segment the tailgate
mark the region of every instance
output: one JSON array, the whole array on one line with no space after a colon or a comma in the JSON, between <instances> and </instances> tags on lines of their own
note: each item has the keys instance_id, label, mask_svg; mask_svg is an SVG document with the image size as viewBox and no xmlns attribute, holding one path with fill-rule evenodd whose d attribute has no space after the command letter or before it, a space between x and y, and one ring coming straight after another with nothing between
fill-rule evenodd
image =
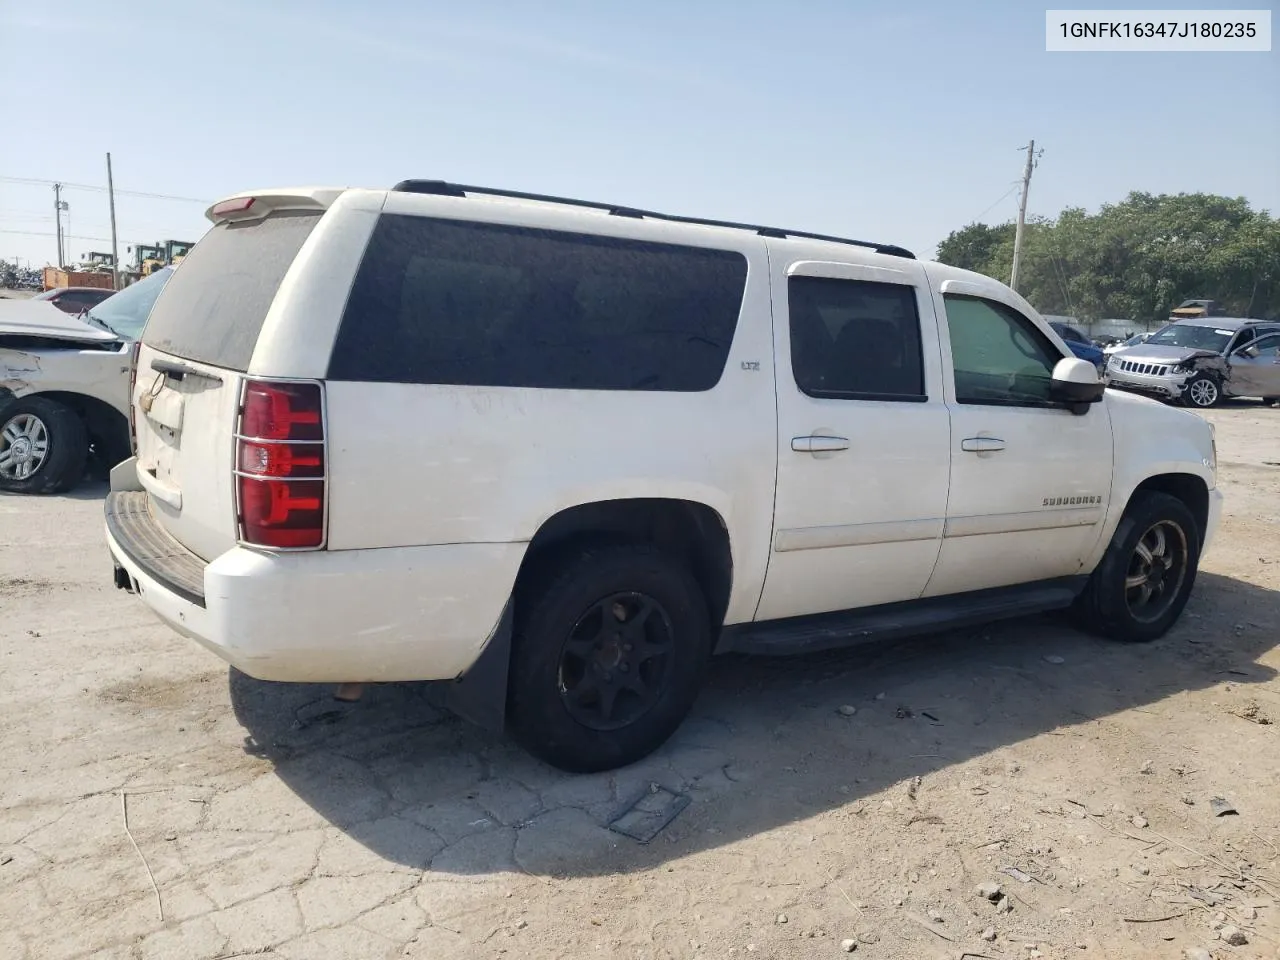
<instances>
[{"instance_id":1,"label":"tailgate","mask_svg":"<svg viewBox=\"0 0 1280 960\"><path fill-rule=\"evenodd\" d=\"M241 378L236 372L158 352L144 343L140 348L133 400L137 440L137 466L140 482L151 497L153 516L174 538L203 559L210 561L236 544L237 527L233 477L234 431L238 412Z\"/></svg>"},{"instance_id":2,"label":"tailgate","mask_svg":"<svg viewBox=\"0 0 1280 960\"><path fill-rule=\"evenodd\" d=\"M175 270L151 312L140 346L133 397L139 480L150 497L152 514L170 536L208 562L235 545L239 535L234 476L235 435L243 381L266 318L285 275L322 213L281 212L253 221L216 224Z\"/></svg>"}]
</instances>

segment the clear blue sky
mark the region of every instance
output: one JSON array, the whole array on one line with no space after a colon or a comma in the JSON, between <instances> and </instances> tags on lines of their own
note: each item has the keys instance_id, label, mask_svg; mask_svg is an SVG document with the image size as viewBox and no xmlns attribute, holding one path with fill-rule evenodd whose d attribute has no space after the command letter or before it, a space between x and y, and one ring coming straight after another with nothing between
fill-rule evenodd
<instances>
[{"instance_id":1,"label":"clear blue sky","mask_svg":"<svg viewBox=\"0 0 1280 960\"><path fill-rule=\"evenodd\" d=\"M980 217L992 223L1014 217L1022 156L1016 148L1033 137L1045 151L1029 193L1032 213L1053 215L1068 204L1093 208L1133 191L1241 194L1257 207L1280 213L1280 54L1046 54L1043 4L715 0L557 0L453 3L370 0L362 11L336 0L221 0L200 4L131 5L73 0L52 4L0 0L0 83L7 115L0 130L0 177L105 184L104 152L113 152L117 189L208 199L246 188L310 183L385 186L407 177L442 178L896 242L927 256L948 232ZM53 233L51 188L0 180L0 255L44 263L55 251ZM122 242L198 237L205 228L200 204L120 196L117 205ZM106 195L70 190L70 234L108 237ZM98 241L70 239L69 253L109 247Z\"/></svg>"}]
</instances>

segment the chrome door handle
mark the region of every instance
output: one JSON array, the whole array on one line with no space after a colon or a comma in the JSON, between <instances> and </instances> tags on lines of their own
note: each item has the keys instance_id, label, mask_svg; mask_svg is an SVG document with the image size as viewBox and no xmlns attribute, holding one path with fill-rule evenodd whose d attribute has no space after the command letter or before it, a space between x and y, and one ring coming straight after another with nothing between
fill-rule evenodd
<instances>
[{"instance_id":1,"label":"chrome door handle","mask_svg":"<svg viewBox=\"0 0 1280 960\"><path fill-rule=\"evenodd\" d=\"M791 444L793 451L811 453L840 451L849 449L849 440L843 437L813 435L793 438Z\"/></svg>"},{"instance_id":2,"label":"chrome door handle","mask_svg":"<svg viewBox=\"0 0 1280 960\"><path fill-rule=\"evenodd\" d=\"M991 437L974 437L962 440L961 447L963 451L979 453L1001 451L1005 449L1005 444L1003 440Z\"/></svg>"}]
</instances>

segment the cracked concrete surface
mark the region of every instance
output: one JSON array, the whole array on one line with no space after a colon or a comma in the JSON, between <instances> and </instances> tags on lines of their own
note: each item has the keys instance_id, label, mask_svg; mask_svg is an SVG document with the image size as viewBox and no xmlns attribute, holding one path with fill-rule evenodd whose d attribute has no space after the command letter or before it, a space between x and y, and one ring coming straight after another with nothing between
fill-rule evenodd
<instances>
[{"instance_id":1,"label":"cracked concrete surface","mask_svg":"<svg viewBox=\"0 0 1280 960\"><path fill-rule=\"evenodd\" d=\"M16 960L210 960L248 955L332 960L380 958L837 956L842 938L861 938L858 956L915 958L972 951L1014 957L1034 942L1045 956L1166 957L1208 941L1213 911L1186 891L1211 891L1249 934L1252 946L1222 956L1272 956L1278 938L1280 796L1267 784L1279 761L1280 518L1274 512L1280 472L1263 464L1280 448L1280 413L1237 404L1216 412L1229 513L1186 617L1170 637L1146 648L1103 644L1049 618L790 661L718 662L693 717L658 755L614 774L568 777L441 711L425 684L375 686L354 706L335 703L325 688L261 683L234 673L154 620L138 601L112 588L101 533L100 487L62 498L0 497L0 958ZM690 795L693 803L648 846L606 829L609 822L654 783ZM974 883L998 878L1017 899L1007 916L971 895ZM1207 799L1229 795L1242 815L1213 819ZM120 792L128 793L129 827L147 866L134 850L120 814ZM996 871L1013 863L1036 879L1023 885ZM1232 866L1235 882L1223 884L1220 868L1183 847ZM978 939L988 925L999 930L995 945Z\"/></svg>"}]
</instances>

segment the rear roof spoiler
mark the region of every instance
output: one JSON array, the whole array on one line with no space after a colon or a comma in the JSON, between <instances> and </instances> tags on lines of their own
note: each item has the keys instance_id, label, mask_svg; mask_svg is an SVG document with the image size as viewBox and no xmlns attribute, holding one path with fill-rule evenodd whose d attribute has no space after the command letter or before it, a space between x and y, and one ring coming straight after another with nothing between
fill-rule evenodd
<instances>
[{"instance_id":1,"label":"rear roof spoiler","mask_svg":"<svg viewBox=\"0 0 1280 960\"><path fill-rule=\"evenodd\" d=\"M245 191L220 200L207 209L205 215L212 222L247 221L261 219L272 213L289 210L300 211L312 210L317 211L323 210L330 206L345 190L336 188L296 188L280 190Z\"/></svg>"}]
</instances>

